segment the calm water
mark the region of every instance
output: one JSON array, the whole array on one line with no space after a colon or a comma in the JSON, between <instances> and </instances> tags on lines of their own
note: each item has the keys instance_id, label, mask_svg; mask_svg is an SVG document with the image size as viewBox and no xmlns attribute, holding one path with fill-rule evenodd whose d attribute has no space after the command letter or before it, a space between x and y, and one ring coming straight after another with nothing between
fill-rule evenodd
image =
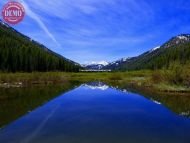
<instances>
[{"instance_id":1,"label":"calm water","mask_svg":"<svg viewBox=\"0 0 190 143\"><path fill-rule=\"evenodd\" d=\"M190 119L186 117L176 114L157 101L151 100L141 95L124 91L124 92L107 86L101 83L92 83L88 85L83 85L59 96L48 102L42 106L21 117L0 130L0 143L190 143Z\"/></svg>"}]
</instances>

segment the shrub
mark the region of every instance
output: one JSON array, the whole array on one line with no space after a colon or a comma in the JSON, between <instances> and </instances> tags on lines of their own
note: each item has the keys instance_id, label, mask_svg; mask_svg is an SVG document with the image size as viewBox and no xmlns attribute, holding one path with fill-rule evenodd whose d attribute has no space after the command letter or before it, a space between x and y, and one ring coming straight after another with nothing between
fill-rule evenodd
<instances>
[{"instance_id":1,"label":"shrub","mask_svg":"<svg viewBox=\"0 0 190 143\"><path fill-rule=\"evenodd\" d=\"M173 63L175 64L170 65L169 69L164 71L164 77L166 81L172 84L180 85L184 85L185 82L186 84L188 80L189 82L189 72L186 71L187 67L178 63Z\"/></svg>"},{"instance_id":2,"label":"shrub","mask_svg":"<svg viewBox=\"0 0 190 143\"><path fill-rule=\"evenodd\" d=\"M164 81L164 79L163 75L161 71L155 71L152 73L152 77L151 77L153 82L156 83L160 83Z\"/></svg>"},{"instance_id":3,"label":"shrub","mask_svg":"<svg viewBox=\"0 0 190 143\"><path fill-rule=\"evenodd\" d=\"M122 78L121 74L116 73L112 75L108 78L111 80L122 80Z\"/></svg>"}]
</instances>

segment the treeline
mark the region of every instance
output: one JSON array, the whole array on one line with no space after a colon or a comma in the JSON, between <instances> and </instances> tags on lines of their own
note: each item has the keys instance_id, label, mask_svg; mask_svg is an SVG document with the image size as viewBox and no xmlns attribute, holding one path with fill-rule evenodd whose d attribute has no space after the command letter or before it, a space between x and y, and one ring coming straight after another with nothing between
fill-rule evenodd
<instances>
[{"instance_id":1,"label":"treeline","mask_svg":"<svg viewBox=\"0 0 190 143\"><path fill-rule=\"evenodd\" d=\"M185 43L187 44L183 44L172 47L165 49L161 49L159 53L157 55L153 56L149 62L147 60L147 64L144 66L151 69L160 69L164 68L168 69L173 63L177 63L181 65L185 65L190 63L190 43Z\"/></svg>"},{"instance_id":2,"label":"treeline","mask_svg":"<svg viewBox=\"0 0 190 143\"><path fill-rule=\"evenodd\" d=\"M43 72L50 71L60 71L71 72L75 72L79 71L80 66L77 64L73 62L68 60L61 56L56 54L38 43L31 40L27 37L19 33L13 29L0 24L0 71L9 72L26 72L39 71Z\"/></svg>"},{"instance_id":3,"label":"treeline","mask_svg":"<svg viewBox=\"0 0 190 143\"><path fill-rule=\"evenodd\" d=\"M134 70L149 69L153 70L162 69L167 69L174 63L178 63L183 66L190 63L190 43L184 43L186 44L182 44L167 48L161 48L156 51L152 53L146 53L138 57L131 60L125 64L118 68L120 69L117 70Z\"/></svg>"}]
</instances>

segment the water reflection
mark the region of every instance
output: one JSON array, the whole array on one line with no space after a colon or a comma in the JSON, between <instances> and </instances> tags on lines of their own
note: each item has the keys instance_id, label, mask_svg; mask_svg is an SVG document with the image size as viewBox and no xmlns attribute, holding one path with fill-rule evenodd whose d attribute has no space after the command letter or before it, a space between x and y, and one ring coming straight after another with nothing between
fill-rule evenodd
<instances>
[{"instance_id":1,"label":"water reflection","mask_svg":"<svg viewBox=\"0 0 190 143\"><path fill-rule=\"evenodd\" d=\"M151 100L155 103L160 105L162 103L160 102L159 102L151 98Z\"/></svg>"},{"instance_id":2,"label":"water reflection","mask_svg":"<svg viewBox=\"0 0 190 143\"><path fill-rule=\"evenodd\" d=\"M157 93L158 94L154 93L156 92L152 93L149 91L143 90L145 89L140 89L140 90L132 88L128 88L128 87L122 84L117 84L117 82L115 87L118 87L115 89L125 92L131 91L131 92L139 94L145 97L153 102L157 104L163 104L161 105L165 106L177 114L186 117L190 118L190 95L185 94L187 95L171 94L167 93L163 94Z\"/></svg>"},{"instance_id":3,"label":"water reflection","mask_svg":"<svg viewBox=\"0 0 190 143\"><path fill-rule=\"evenodd\" d=\"M179 116L172 112L161 104L158 104L138 94L129 92L125 92L109 87L105 89L106 84L100 83L91 83L89 84L85 84L73 90L61 95L44 105L24 116L19 119L0 131L0 142L10 143L14 140L14 143L51 143L53 142L60 143L64 142L69 143L123 143L166 143L190 143L190 138L189 134L190 126L190 119Z\"/></svg>"},{"instance_id":4,"label":"water reflection","mask_svg":"<svg viewBox=\"0 0 190 143\"><path fill-rule=\"evenodd\" d=\"M39 106L41 106L48 102L48 101L65 92L72 89L76 86L79 84L75 83L70 84L68 83L63 85L49 86L32 87L20 88L0 88L0 127L1 127L9 123L14 120L15 120L21 116L30 112Z\"/></svg>"},{"instance_id":5,"label":"water reflection","mask_svg":"<svg viewBox=\"0 0 190 143\"><path fill-rule=\"evenodd\" d=\"M98 89L102 90L106 90L110 87L109 86L101 82L92 82L90 83L81 85L88 88L89 88L93 90Z\"/></svg>"}]
</instances>

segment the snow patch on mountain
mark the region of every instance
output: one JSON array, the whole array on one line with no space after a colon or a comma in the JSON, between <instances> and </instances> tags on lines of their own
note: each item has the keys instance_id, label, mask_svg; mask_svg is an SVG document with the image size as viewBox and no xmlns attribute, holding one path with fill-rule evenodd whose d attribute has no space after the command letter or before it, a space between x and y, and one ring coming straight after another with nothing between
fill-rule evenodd
<instances>
[{"instance_id":1,"label":"snow patch on mountain","mask_svg":"<svg viewBox=\"0 0 190 143\"><path fill-rule=\"evenodd\" d=\"M187 40L189 39L185 36L181 35L182 36L177 36L177 38L179 38L181 40Z\"/></svg>"},{"instance_id":2,"label":"snow patch on mountain","mask_svg":"<svg viewBox=\"0 0 190 143\"><path fill-rule=\"evenodd\" d=\"M95 62L97 61L94 61L90 62L85 64L83 64L87 66L90 65L101 65L105 66L109 64L109 63L105 61L101 61Z\"/></svg>"},{"instance_id":3,"label":"snow patch on mountain","mask_svg":"<svg viewBox=\"0 0 190 143\"><path fill-rule=\"evenodd\" d=\"M119 61L127 62L126 61L132 58L129 57L127 58L123 58Z\"/></svg>"},{"instance_id":4,"label":"snow patch on mountain","mask_svg":"<svg viewBox=\"0 0 190 143\"><path fill-rule=\"evenodd\" d=\"M149 51L150 53L160 48L162 46L158 46L154 48Z\"/></svg>"}]
</instances>

